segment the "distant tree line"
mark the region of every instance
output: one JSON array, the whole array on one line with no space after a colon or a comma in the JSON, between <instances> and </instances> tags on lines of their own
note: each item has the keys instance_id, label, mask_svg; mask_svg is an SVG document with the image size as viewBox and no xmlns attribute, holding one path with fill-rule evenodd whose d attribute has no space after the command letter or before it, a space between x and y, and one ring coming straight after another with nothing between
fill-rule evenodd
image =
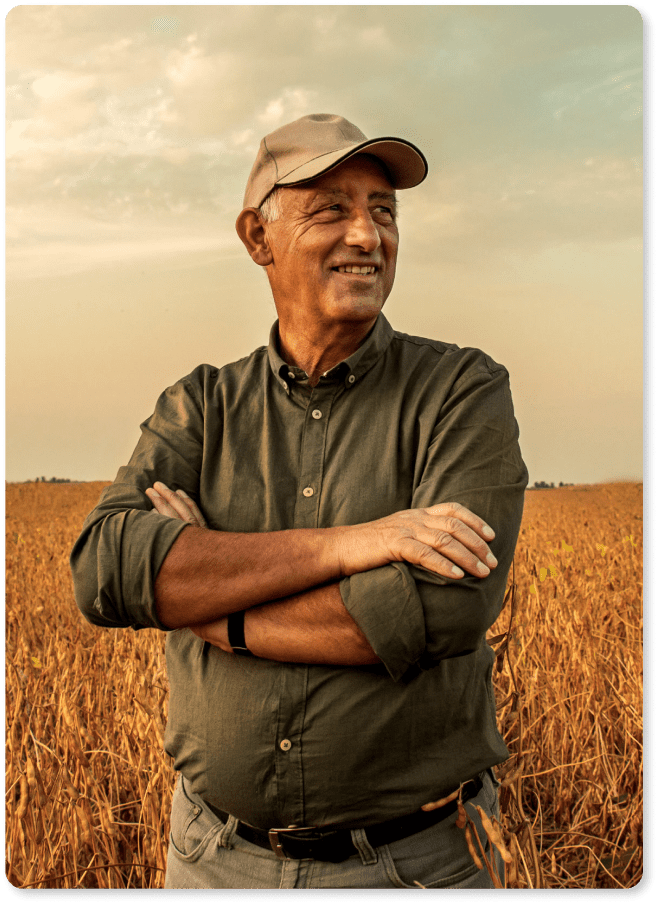
<instances>
[{"instance_id":1,"label":"distant tree line","mask_svg":"<svg viewBox=\"0 0 658 904\"><path fill-rule=\"evenodd\" d=\"M535 481L534 485L527 488L530 489L544 489L555 488L555 485L552 481L550 484L544 481ZM565 483L561 482L557 485L560 487L573 486L573 483Z\"/></svg>"},{"instance_id":2,"label":"distant tree line","mask_svg":"<svg viewBox=\"0 0 658 904\"><path fill-rule=\"evenodd\" d=\"M68 478L62 478L52 477L48 479L44 476L35 478L35 482L61 483L69 483L72 481Z\"/></svg>"}]
</instances>

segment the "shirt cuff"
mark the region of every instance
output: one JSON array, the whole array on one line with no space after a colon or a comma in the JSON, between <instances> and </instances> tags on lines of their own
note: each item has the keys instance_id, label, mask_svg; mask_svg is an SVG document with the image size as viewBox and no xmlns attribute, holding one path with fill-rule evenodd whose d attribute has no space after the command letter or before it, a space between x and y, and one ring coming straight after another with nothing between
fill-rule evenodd
<instances>
[{"instance_id":1,"label":"shirt cuff","mask_svg":"<svg viewBox=\"0 0 658 904\"><path fill-rule=\"evenodd\" d=\"M410 667L416 664L425 651L426 637L423 607L415 583L404 566L395 563L348 577L340 582L340 593L345 606L394 680L399 681Z\"/></svg>"}]
</instances>

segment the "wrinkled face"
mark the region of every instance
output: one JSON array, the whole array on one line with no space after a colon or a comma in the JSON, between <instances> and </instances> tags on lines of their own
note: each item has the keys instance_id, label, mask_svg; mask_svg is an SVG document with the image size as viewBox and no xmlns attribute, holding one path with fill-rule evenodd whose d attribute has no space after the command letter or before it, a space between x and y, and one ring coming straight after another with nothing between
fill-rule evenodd
<instances>
[{"instance_id":1,"label":"wrinkled face","mask_svg":"<svg viewBox=\"0 0 658 904\"><path fill-rule=\"evenodd\" d=\"M268 275L279 317L319 324L374 321L391 291L394 281L398 242L395 193L382 169L373 159L363 155L357 155L309 184L287 188L280 192L281 217L265 226L272 257Z\"/></svg>"}]
</instances>

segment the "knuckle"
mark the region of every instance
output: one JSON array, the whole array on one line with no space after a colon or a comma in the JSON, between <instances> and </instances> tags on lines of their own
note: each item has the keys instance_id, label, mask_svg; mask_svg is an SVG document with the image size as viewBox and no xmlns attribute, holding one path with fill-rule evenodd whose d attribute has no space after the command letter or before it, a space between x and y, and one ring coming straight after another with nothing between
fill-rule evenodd
<instances>
[{"instance_id":1,"label":"knuckle","mask_svg":"<svg viewBox=\"0 0 658 904\"><path fill-rule=\"evenodd\" d=\"M430 565L436 561L437 556L435 552L429 547L423 547L420 551L418 555L418 563L425 567Z\"/></svg>"},{"instance_id":2,"label":"knuckle","mask_svg":"<svg viewBox=\"0 0 658 904\"><path fill-rule=\"evenodd\" d=\"M454 539L451 534L443 530L439 530L435 532L435 545L442 548L450 545L454 543Z\"/></svg>"}]
</instances>

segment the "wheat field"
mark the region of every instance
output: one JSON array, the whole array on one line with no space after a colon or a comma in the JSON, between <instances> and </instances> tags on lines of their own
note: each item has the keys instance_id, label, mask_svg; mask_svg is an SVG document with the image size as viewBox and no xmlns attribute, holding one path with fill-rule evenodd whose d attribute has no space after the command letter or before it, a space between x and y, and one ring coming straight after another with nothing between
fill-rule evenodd
<instances>
[{"instance_id":1,"label":"wheat field","mask_svg":"<svg viewBox=\"0 0 658 904\"><path fill-rule=\"evenodd\" d=\"M529 491L505 607L488 638L497 653L495 679L500 727L512 755L497 771L501 788L502 825L484 827L505 853L507 865L499 884L512 888L627 888L639 883L642 868L642 483L618 483ZM100 496L104 483L68 484L27 483L6 485L6 869L9 882L20 888L162 888L165 870L169 805L175 777L161 743L168 705L163 638L157 631L101 630L86 624L75 607L67 557L84 518Z\"/></svg>"}]
</instances>

